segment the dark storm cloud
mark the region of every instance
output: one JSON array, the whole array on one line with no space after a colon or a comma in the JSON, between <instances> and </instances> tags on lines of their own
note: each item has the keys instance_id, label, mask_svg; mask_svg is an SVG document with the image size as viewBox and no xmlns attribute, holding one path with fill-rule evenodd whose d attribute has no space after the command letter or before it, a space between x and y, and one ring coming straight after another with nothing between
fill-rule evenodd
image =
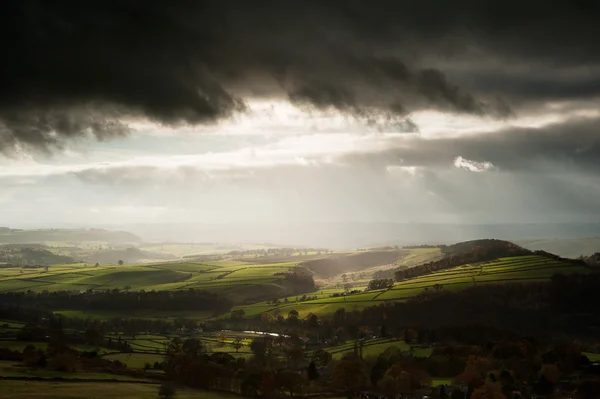
<instances>
[{"instance_id":1,"label":"dark storm cloud","mask_svg":"<svg viewBox=\"0 0 600 399\"><path fill-rule=\"evenodd\" d=\"M509 104L495 98L512 85L496 84L479 91L478 82L458 75L460 85L444 72L445 59L460 59L470 63L473 72L482 58L494 55L509 62L544 63L557 69L598 63L600 56L597 41L597 9L578 7L570 2L522 1L483 2L459 1L444 7L437 1L293 1L170 1L103 0L77 1L16 0L3 2L0 11L0 43L4 52L0 66L0 151L19 145L38 147L59 146L63 139L87 133L102 138L122 134L128 129L116 121L139 115L168 125L210 123L244 109L244 100L250 95L289 98L296 103L343 112L367 123L383 119L385 124L402 124L414 109L435 108L448 111L503 116L510 114ZM582 91L597 91L587 86L569 86L568 79L564 85L554 89L574 98ZM518 87L507 90L512 97L527 96L541 89L517 83Z\"/></svg>"}]
</instances>

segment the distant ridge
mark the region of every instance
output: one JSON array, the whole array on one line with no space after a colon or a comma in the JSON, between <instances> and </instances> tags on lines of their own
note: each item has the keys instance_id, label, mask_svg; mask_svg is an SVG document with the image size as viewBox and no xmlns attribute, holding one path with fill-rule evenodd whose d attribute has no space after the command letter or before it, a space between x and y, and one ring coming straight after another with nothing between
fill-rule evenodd
<instances>
[{"instance_id":1,"label":"distant ridge","mask_svg":"<svg viewBox=\"0 0 600 399\"><path fill-rule=\"evenodd\" d=\"M124 231L114 231L102 229L13 229L6 227L0 227L0 244L25 244L51 242L111 242L116 243L139 242L140 238L134 234Z\"/></svg>"}]
</instances>

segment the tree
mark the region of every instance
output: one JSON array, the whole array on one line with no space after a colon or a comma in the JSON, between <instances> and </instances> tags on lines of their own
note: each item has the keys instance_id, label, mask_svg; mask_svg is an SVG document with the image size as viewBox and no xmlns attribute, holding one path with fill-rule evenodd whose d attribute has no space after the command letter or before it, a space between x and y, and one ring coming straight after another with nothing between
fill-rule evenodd
<instances>
[{"instance_id":1,"label":"tree","mask_svg":"<svg viewBox=\"0 0 600 399\"><path fill-rule=\"evenodd\" d=\"M404 340L406 343L410 343L414 341L417 337L417 333L412 329L409 328L409 329L404 330Z\"/></svg>"},{"instance_id":2,"label":"tree","mask_svg":"<svg viewBox=\"0 0 600 399\"><path fill-rule=\"evenodd\" d=\"M304 353L303 348L299 345L292 345L286 350L285 354L287 358L289 366L295 368L304 358Z\"/></svg>"},{"instance_id":3,"label":"tree","mask_svg":"<svg viewBox=\"0 0 600 399\"><path fill-rule=\"evenodd\" d=\"M313 381L319 378L320 375L314 362L311 362L307 370L307 375L309 380L312 381Z\"/></svg>"},{"instance_id":4,"label":"tree","mask_svg":"<svg viewBox=\"0 0 600 399\"><path fill-rule=\"evenodd\" d=\"M86 342L90 345L97 345L101 343L103 338L101 334L95 329L90 327L90 328L86 329L84 333L85 338Z\"/></svg>"},{"instance_id":5,"label":"tree","mask_svg":"<svg viewBox=\"0 0 600 399\"><path fill-rule=\"evenodd\" d=\"M231 312L231 319L239 320L243 319L245 315L245 311L242 309L236 309Z\"/></svg>"},{"instance_id":6,"label":"tree","mask_svg":"<svg viewBox=\"0 0 600 399\"><path fill-rule=\"evenodd\" d=\"M555 384L557 383L560 378L560 371L557 366L550 364L545 364L542 368L540 372L550 383Z\"/></svg>"},{"instance_id":7,"label":"tree","mask_svg":"<svg viewBox=\"0 0 600 399\"><path fill-rule=\"evenodd\" d=\"M256 337L250 344L250 349L253 354L255 358L265 363L270 355L271 354L272 340L270 337Z\"/></svg>"},{"instance_id":8,"label":"tree","mask_svg":"<svg viewBox=\"0 0 600 399\"><path fill-rule=\"evenodd\" d=\"M239 349L243 347L242 338L238 337L233 341L232 345L236 351L236 354L239 350Z\"/></svg>"},{"instance_id":9,"label":"tree","mask_svg":"<svg viewBox=\"0 0 600 399\"><path fill-rule=\"evenodd\" d=\"M293 398L295 393L301 390L305 383L304 379L300 373L290 370L283 370L278 372L275 379L278 388L284 389L288 391L291 398Z\"/></svg>"},{"instance_id":10,"label":"tree","mask_svg":"<svg viewBox=\"0 0 600 399\"><path fill-rule=\"evenodd\" d=\"M182 351L185 355L193 358L199 356L204 350L202 342L198 339L194 338L190 338L185 341L182 346Z\"/></svg>"},{"instance_id":11,"label":"tree","mask_svg":"<svg viewBox=\"0 0 600 399\"><path fill-rule=\"evenodd\" d=\"M487 380L484 385L474 390L471 396L471 399L506 399L506 396L502 392L499 384L493 382L489 380Z\"/></svg>"},{"instance_id":12,"label":"tree","mask_svg":"<svg viewBox=\"0 0 600 399\"><path fill-rule=\"evenodd\" d=\"M159 387L158 393L158 397L161 399L172 399L176 397L176 388L174 384L170 382L163 382Z\"/></svg>"},{"instance_id":13,"label":"tree","mask_svg":"<svg viewBox=\"0 0 600 399\"><path fill-rule=\"evenodd\" d=\"M391 376L387 375L380 380L377 385L380 390L389 398L395 397L399 392L399 385L397 380Z\"/></svg>"},{"instance_id":14,"label":"tree","mask_svg":"<svg viewBox=\"0 0 600 399\"><path fill-rule=\"evenodd\" d=\"M318 316L312 313L309 313L306 318L306 322L309 328L310 327L312 329L316 328L320 325L319 324Z\"/></svg>"},{"instance_id":15,"label":"tree","mask_svg":"<svg viewBox=\"0 0 600 399\"><path fill-rule=\"evenodd\" d=\"M368 385L369 378L365 363L360 359L353 357L345 357L334 369L332 375L332 384L337 388L357 391Z\"/></svg>"},{"instance_id":16,"label":"tree","mask_svg":"<svg viewBox=\"0 0 600 399\"><path fill-rule=\"evenodd\" d=\"M40 358L39 354L34 345L30 344L29 344L24 348L23 353L23 360L24 364L30 367L36 366L39 362Z\"/></svg>"},{"instance_id":17,"label":"tree","mask_svg":"<svg viewBox=\"0 0 600 399\"><path fill-rule=\"evenodd\" d=\"M123 260L118 260L118 265L121 266L124 264Z\"/></svg>"},{"instance_id":18,"label":"tree","mask_svg":"<svg viewBox=\"0 0 600 399\"><path fill-rule=\"evenodd\" d=\"M100 266L100 265L97 261L94 266L95 268L96 266L96 268Z\"/></svg>"},{"instance_id":19,"label":"tree","mask_svg":"<svg viewBox=\"0 0 600 399\"><path fill-rule=\"evenodd\" d=\"M393 279L375 279L370 281L367 288L368 290L372 290L387 289L392 287L394 282Z\"/></svg>"},{"instance_id":20,"label":"tree","mask_svg":"<svg viewBox=\"0 0 600 399\"><path fill-rule=\"evenodd\" d=\"M332 357L331 353L322 349L318 349L313 353L312 360L319 369L322 369L327 366L330 362L332 358Z\"/></svg>"}]
</instances>

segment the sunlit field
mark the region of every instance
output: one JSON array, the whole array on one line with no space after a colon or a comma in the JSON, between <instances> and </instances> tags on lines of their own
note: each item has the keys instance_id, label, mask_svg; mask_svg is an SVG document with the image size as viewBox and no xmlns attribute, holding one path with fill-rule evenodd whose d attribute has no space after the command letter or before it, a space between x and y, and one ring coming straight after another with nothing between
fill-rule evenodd
<instances>
[{"instance_id":1,"label":"sunlit field","mask_svg":"<svg viewBox=\"0 0 600 399\"><path fill-rule=\"evenodd\" d=\"M72 291L99 290L179 290L191 288L209 290L221 290L240 285L252 285L279 280L283 276L274 276L275 273L284 272L295 266L296 262L288 262L264 265L234 261L217 261L209 263L172 263L125 266L101 265L97 267L88 264L56 265L38 269L22 269L18 268L2 269L0 273L0 292L31 290L35 292L68 290Z\"/></svg>"}]
</instances>

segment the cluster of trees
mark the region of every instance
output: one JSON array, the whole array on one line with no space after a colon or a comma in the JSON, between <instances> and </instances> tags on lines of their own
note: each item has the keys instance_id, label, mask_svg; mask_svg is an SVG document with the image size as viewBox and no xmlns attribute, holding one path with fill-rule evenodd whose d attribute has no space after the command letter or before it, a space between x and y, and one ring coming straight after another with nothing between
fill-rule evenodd
<instances>
[{"instance_id":1,"label":"cluster of trees","mask_svg":"<svg viewBox=\"0 0 600 399\"><path fill-rule=\"evenodd\" d=\"M32 344L27 344L22 351L3 348L0 349L0 360L6 360L22 362L24 366L32 368L46 368L58 371L72 373L84 370L90 371L95 370L99 370L111 372L121 372L126 370L126 365L118 360L113 361L104 359L98 355L96 351L79 351L57 340L50 341L45 350L37 347Z\"/></svg>"},{"instance_id":2,"label":"cluster of trees","mask_svg":"<svg viewBox=\"0 0 600 399\"><path fill-rule=\"evenodd\" d=\"M307 293L316 291L317 289L313 276L307 273L293 271L283 273L285 285L289 288L291 296L292 295ZM280 273L275 273L276 275Z\"/></svg>"},{"instance_id":3,"label":"cluster of trees","mask_svg":"<svg viewBox=\"0 0 600 399\"><path fill-rule=\"evenodd\" d=\"M367 290L377 290L390 288L394 285L394 280L392 279L375 279L370 281L368 285Z\"/></svg>"},{"instance_id":4,"label":"cluster of trees","mask_svg":"<svg viewBox=\"0 0 600 399\"><path fill-rule=\"evenodd\" d=\"M146 291L126 292L115 290L108 292L99 292L91 291L76 293L65 291L35 293L31 292L10 292L0 293L0 303L5 305L10 304L28 307L38 307L51 310L56 309L107 310L134 309L175 310L209 310L221 312L229 311L233 303L228 298L217 294L191 288L187 290L175 291Z\"/></svg>"},{"instance_id":5,"label":"cluster of trees","mask_svg":"<svg viewBox=\"0 0 600 399\"><path fill-rule=\"evenodd\" d=\"M294 397L319 392L353 393L374 390L390 398L422 390L433 398L446 399L459 398L484 399L528 398L533 394L544 395L553 394L557 388L567 391L579 390L580 398L596 398L600 392L599 372L581 352L577 345L561 342L550 345L541 343L531 337L522 337L505 333L505 338L474 344L449 344L436 346L430 357L417 357L392 345L377 356L364 357L357 347L339 360L332 359L331 353L322 349L307 353L298 337L262 337L254 339L250 345L253 357L236 359L225 353L209 353L199 340L193 339L184 340L174 339L168 347L164 368L168 378L190 386L226 390L251 396L273 397L282 393ZM451 387L431 388L432 378L455 376ZM575 374L580 378L579 384L563 384L560 380ZM417 332L405 330L405 337L417 339Z\"/></svg>"},{"instance_id":6,"label":"cluster of trees","mask_svg":"<svg viewBox=\"0 0 600 399\"><path fill-rule=\"evenodd\" d=\"M294 301L297 303L299 302L303 302L318 299L317 295L312 296L304 294L303 295L296 297ZM291 302L286 296L282 301L278 298L271 299L266 301L267 304L278 305L282 304L287 304Z\"/></svg>"}]
</instances>

